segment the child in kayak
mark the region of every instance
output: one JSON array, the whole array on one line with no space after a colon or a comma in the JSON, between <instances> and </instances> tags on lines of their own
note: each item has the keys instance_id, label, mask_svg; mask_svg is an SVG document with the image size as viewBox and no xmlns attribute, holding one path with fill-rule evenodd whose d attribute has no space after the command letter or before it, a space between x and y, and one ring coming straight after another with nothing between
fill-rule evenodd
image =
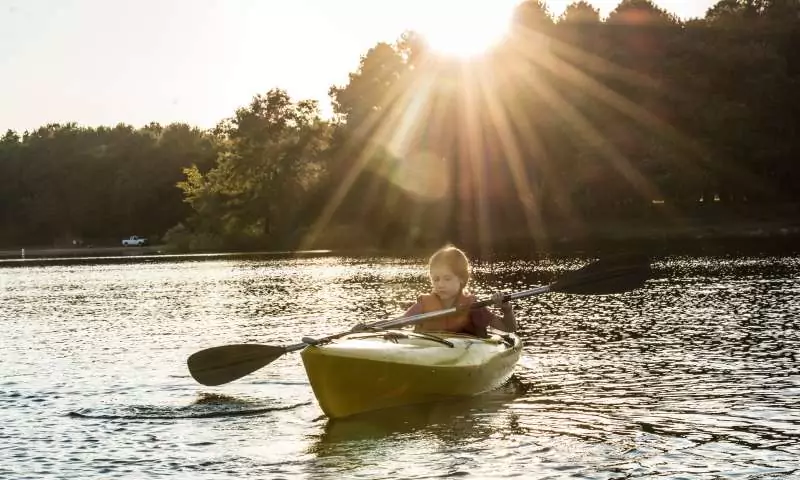
<instances>
[{"instance_id":1,"label":"child in kayak","mask_svg":"<svg viewBox=\"0 0 800 480\"><path fill-rule=\"evenodd\" d=\"M432 292L418 297L417 302L406 311L404 316L410 316L458 306L470 305L476 301L475 297L465 292L470 278L470 264L464 252L451 244L437 251L430 257L428 266ZM509 303L503 303L503 293L497 292L492 297L494 304L502 310L502 317L495 314L487 308L483 307L425 321L415 326L415 331L421 332L430 331L443 331L467 334L486 338L488 326L507 332L515 332L517 327L512 307Z\"/></svg>"}]
</instances>

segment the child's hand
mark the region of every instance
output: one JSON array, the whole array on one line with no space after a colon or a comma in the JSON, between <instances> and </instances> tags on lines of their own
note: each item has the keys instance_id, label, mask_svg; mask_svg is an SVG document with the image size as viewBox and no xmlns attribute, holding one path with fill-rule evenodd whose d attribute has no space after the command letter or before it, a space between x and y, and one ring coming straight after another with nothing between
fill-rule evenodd
<instances>
[{"instance_id":1,"label":"child's hand","mask_svg":"<svg viewBox=\"0 0 800 480\"><path fill-rule=\"evenodd\" d=\"M507 311L511 309L511 305L507 302L503 301L505 294L501 292L497 292L492 295L492 300L497 308L501 308L503 311Z\"/></svg>"}]
</instances>

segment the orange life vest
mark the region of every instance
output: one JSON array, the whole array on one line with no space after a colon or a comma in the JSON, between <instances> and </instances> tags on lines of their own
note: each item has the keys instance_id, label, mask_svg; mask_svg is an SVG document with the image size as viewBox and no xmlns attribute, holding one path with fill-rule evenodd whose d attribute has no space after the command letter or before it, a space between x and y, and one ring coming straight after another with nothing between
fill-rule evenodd
<instances>
[{"instance_id":1,"label":"orange life vest","mask_svg":"<svg viewBox=\"0 0 800 480\"><path fill-rule=\"evenodd\" d=\"M469 309L443 317L436 318L428 320L415 326L415 331L423 332L428 331L467 333L471 331L470 324ZM427 313L444 309L445 308L442 304L438 296L434 294L427 294L419 296L418 301L422 306L422 313ZM452 306L467 306L475 302L475 296L460 294Z\"/></svg>"}]
</instances>

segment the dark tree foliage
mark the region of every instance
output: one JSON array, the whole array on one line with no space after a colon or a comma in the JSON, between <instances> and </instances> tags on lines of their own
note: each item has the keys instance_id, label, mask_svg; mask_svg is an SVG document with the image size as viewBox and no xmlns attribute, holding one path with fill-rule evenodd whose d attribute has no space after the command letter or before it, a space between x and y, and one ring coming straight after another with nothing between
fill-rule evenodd
<instances>
[{"instance_id":1,"label":"dark tree foliage","mask_svg":"<svg viewBox=\"0 0 800 480\"><path fill-rule=\"evenodd\" d=\"M588 232L603 224L626 228L796 218L800 189L800 95L800 2L793 0L721 0L701 19L683 21L647 0L623 0L604 20L590 2L577 1L555 20L541 1L529 0L518 6L508 38L482 57L466 60L441 57L429 49L422 37L410 31L394 44L378 43L366 53L346 84L330 87L335 118L322 119L314 102L292 100L282 89L269 90L207 133L183 124L87 128L72 124L44 126L32 132L6 132L0 139L0 246L57 245L72 242L118 244L123 235L146 235L186 249L429 246L446 240L492 246L510 238L533 238L540 242Z\"/></svg>"}]
</instances>

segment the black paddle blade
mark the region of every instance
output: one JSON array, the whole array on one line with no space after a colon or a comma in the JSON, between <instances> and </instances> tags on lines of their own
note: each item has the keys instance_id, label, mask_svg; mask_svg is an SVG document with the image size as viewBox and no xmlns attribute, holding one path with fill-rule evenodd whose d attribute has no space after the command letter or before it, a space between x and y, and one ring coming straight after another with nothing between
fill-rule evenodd
<instances>
[{"instance_id":1,"label":"black paddle blade","mask_svg":"<svg viewBox=\"0 0 800 480\"><path fill-rule=\"evenodd\" d=\"M281 347L252 344L236 344L209 348L192 354L187 360L187 364L192 377L201 384L209 386L216 386L233 381L249 374L267 365L286 353L285 347Z\"/></svg>"},{"instance_id":2,"label":"black paddle blade","mask_svg":"<svg viewBox=\"0 0 800 480\"><path fill-rule=\"evenodd\" d=\"M626 255L601 259L573 272L568 272L550 285L550 291L574 294L591 294L596 295L622 293L641 287L650 276L651 272L648 257L636 255Z\"/></svg>"}]
</instances>

